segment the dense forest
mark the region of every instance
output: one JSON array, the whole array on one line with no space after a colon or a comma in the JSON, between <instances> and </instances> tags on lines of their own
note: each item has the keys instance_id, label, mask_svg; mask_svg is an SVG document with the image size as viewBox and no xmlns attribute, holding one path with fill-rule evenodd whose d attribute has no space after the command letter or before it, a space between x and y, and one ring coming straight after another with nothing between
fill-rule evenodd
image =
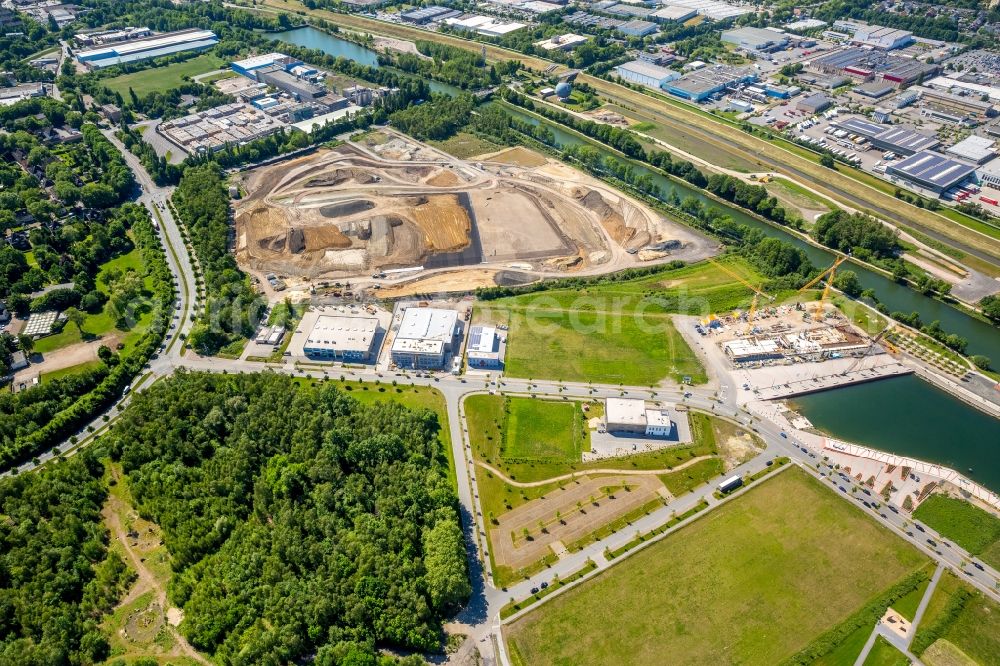
<instances>
[{"instance_id":1,"label":"dense forest","mask_svg":"<svg viewBox=\"0 0 1000 666\"><path fill-rule=\"evenodd\" d=\"M98 626L100 617L115 605L129 581L129 571L118 554L108 554L106 532L100 524L100 510L107 492L102 480L103 466L92 456L85 452L37 473L0 479L0 613L0 663L12 666L49 666L67 664L94 664L108 658L109 646Z\"/></svg>"},{"instance_id":2,"label":"dense forest","mask_svg":"<svg viewBox=\"0 0 1000 666\"><path fill-rule=\"evenodd\" d=\"M428 102L397 111L390 116L391 125L421 140L448 138L468 122L470 115L476 104L475 98L468 94L464 94L454 97L442 94L434 94Z\"/></svg>"},{"instance_id":3,"label":"dense forest","mask_svg":"<svg viewBox=\"0 0 1000 666\"><path fill-rule=\"evenodd\" d=\"M208 297L204 311L190 333L188 341L195 350L203 354L213 354L232 342L251 337L261 316L264 304L252 288L247 277L238 267L234 256L228 251L229 217L229 201L218 165L212 163L186 169L174 194L173 201L182 222L187 228L197 257L203 271Z\"/></svg>"},{"instance_id":4,"label":"dense forest","mask_svg":"<svg viewBox=\"0 0 1000 666\"><path fill-rule=\"evenodd\" d=\"M812 230L812 236L820 243L843 252L853 253L863 260L894 258L901 249L898 231L888 227L871 217L860 213L851 214L837 209L818 218Z\"/></svg>"},{"instance_id":5,"label":"dense forest","mask_svg":"<svg viewBox=\"0 0 1000 666\"><path fill-rule=\"evenodd\" d=\"M315 657L316 664L370 664L378 647L388 646L425 651L440 649L442 619L467 599L470 589L457 503L437 436L439 425L432 411L412 412L391 401L362 406L331 383L314 388L272 373L232 376L180 372L137 396L105 443L128 475L139 510L160 524L176 570L170 596L186 611L181 629L195 646L214 655L221 663L292 663Z\"/></svg>"}]
</instances>

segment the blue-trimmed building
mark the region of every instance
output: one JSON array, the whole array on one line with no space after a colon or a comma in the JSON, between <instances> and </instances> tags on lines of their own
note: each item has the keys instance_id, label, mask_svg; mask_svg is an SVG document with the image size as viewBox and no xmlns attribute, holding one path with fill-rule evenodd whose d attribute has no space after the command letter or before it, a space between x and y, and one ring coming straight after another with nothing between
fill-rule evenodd
<instances>
[{"instance_id":1,"label":"blue-trimmed building","mask_svg":"<svg viewBox=\"0 0 1000 666\"><path fill-rule=\"evenodd\" d=\"M757 75L754 70L747 68L739 68L722 65L718 65L713 67L701 69L683 76L676 80L667 84L666 91L676 96L696 102L701 102L716 94L743 84L757 81Z\"/></svg>"},{"instance_id":2,"label":"blue-trimmed building","mask_svg":"<svg viewBox=\"0 0 1000 666\"><path fill-rule=\"evenodd\" d=\"M283 70L288 71L295 67L302 66L302 61L291 57L285 54L276 52L255 56L242 60L232 62L230 66L232 70L241 75L250 79L257 80L257 71L277 65Z\"/></svg>"},{"instance_id":3,"label":"blue-trimmed building","mask_svg":"<svg viewBox=\"0 0 1000 666\"><path fill-rule=\"evenodd\" d=\"M76 51L76 60L94 70L189 51L205 50L218 44L219 38L211 30L188 29L174 32L159 34L149 37L124 41L88 49Z\"/></svg>"}]
</instances>

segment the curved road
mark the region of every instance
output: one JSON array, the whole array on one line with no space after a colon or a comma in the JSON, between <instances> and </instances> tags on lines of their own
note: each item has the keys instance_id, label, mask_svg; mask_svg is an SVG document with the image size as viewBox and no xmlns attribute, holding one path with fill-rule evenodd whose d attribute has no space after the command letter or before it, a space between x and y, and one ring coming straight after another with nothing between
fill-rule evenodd
<instances>
[{"instance_id":1,"label":"curved road","mask_svg":"<svg viewBox=\"0 0 1000 666\"><path fill-rule=\"evenodd\" d=\"M512 599L527 599L543 582L570 576L591 561L598 567L581 581L612 565L604 556L605 549L616 549L630 541L636 530L644 534L704 500L713 508L722 503L714 497L715 484L708 484L677 498L631 525L629 533L619 532L566 556L546 570L508 588L497 588L492 581L485 520L480 509L476 473L463 406L465 396L483 392L483 379L469 380L447 374L417 377L400 372L390 376L401 384L438 388L445 398L455 464L460 506L474 588L472 600L456 620L469 637L457 655L470 655L475 649L483 654L486 663L507 664L498 610ZM763 453L727 473L744 475L762 471L777 456L788 456L794 464L832 486L844 499L862 507L867 495L846 476L824 464L819 453L801 446L775 423L752 414L737 403L734 379L727 373L714 371L709 363L712 385L705 387L671 387L655 389L574 382L561 382L489 377L485 389L497 393L569 400L593 400L624 395L672 402L717 415L753 430L766 444ZM135 173L143 192L139 199L161 223L161 235L180 293L175 328L169 329L163 352L148 365L148 372L133 385L136 392L179 368L215 372L259 372L266 369L299 376L316 373L315 369L265 365L254 362L184 355L177 334L190 328L189 314L196 295L192 261L166 204L171 190L155 186L137 161L114 136L109 136ZM991 597L1000 601L1000 573L986 567L966 566L973 559L957 545L935 538L892 506L884 505L872 511L872 517L942 565L950 567ZM67 454L85 446L113 422L130 398L126 397L78 433L79 441ZM386 376L371 367L363 370L341 370L347 379L372 382ZM40 456L40 465L56 456L54 449ZM23 473L39 466L30 462L18 469Z\"/></svg>"}]
</instances>

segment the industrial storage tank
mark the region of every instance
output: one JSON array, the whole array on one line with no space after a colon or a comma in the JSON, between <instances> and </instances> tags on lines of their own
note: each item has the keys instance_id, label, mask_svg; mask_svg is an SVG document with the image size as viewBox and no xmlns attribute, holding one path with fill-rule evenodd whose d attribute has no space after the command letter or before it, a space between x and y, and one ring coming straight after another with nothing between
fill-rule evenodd
<instances>
[{"instance_id":1,"label":"industrial storage tank","mask_svg":"<svg viewBox=\"0 0 1000 666\"><path fill-rule=\"evenodd\" d=\"M558 97L562 100L568 99L570 97L572 90L571 84L565 81L559 83L555 88L555 92Z\"/></svg>"}]
</instances>

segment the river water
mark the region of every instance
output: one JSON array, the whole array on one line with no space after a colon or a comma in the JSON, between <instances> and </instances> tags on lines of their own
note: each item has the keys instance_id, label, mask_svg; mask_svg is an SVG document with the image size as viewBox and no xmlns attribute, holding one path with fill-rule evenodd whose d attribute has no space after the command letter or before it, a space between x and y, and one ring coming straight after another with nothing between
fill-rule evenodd
<instances>
[{"instance_id":1,"label":"river water","mask_svg":"<svg viewBox=\"0 0 1000 666\"><path fill-rule=\"evenodd\" d=\"M1000 422L913 376L909 376L838 389L801 397L795 401L796 406L817 427L841 439L950 466L994 490L1000 490ZM1000 331L948 305L904 287L881 275L856 265L850 265L865 287L873 289L880 301L893 311L918 312L924 322L939 321L944 329L968 339L968 353L986 355L1000 364ZM632 167L639 173L648 173L659 187L664 199L674 190L682 198L694 196L707 206L720 208L737 222L759 229L766 235L787 241L804 251L815 266L822 267L833 263L834 255L778 228L756 220L738 209L718 203L685 183L673 181L633 161ZM376 55L373 51L310 26L269 35L274 38L378 67ZM614 156L599 144L583 139L545 121L560 146L585 144ZM432 90L455 95L460 89L428 80ZM543 122L533 116L507 109L513 115L537 125Z\"/></svg>"},{"instance_id":2,"label":"river water","mask_svg":"<svg viewBox=\"0 0 1000 666\"><path fill-rule=\"evenodd\" d=\"M334 57L343 57L361 64L373 67L379 67L376 52L352 42L340 38L311 26L307 26L282 32L268 33L268 37L306 48L320 50ZM433 92L455 95L462 91L458 87L432 80L426 80L430 88Z\"/></svg>"},{"instance_id":3,"label":"river water","mask_svg":"<svg viewBox=\"0 0 1000 666\"><path fill-rule=\"evenodd\" d=\"M818 428L841 439L948 466L996 492L1000 492L1000 421L967 405L959 400L914 376L910 375L846 387L796 398L792 404Z\"/></svg>"}]
</instances>

